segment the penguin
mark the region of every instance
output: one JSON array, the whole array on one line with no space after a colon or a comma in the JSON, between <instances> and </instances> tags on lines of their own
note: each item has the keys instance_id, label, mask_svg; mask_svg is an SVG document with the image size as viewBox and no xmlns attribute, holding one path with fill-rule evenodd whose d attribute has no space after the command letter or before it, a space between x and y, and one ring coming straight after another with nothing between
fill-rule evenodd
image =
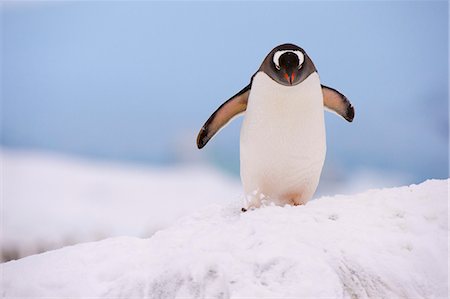
<instances>
[{"instance_id":1,"label":"penguin","mask_svg":"<svg viewBox=\"0 0 450 299\"><path fill-rule=\"evenodd\" d=\"M328 110L337 114L349 122L353 121L355 113L354 108L348 99L336 89L322 85L316 67L304 49L294 44L283 44L274 48L265 58L260 67L252 77L248 85L221 105L209 118L200 130L197 139L197 145L199 149L203 148L214 135L236 117L244 114L240 135L240 172L246 203L242 211L260 207L262 203L273 203L277 205L302 205L312 198L318 185L326 154L326 137L324 117L324 110Z\"/></svg>"}]
</instances>

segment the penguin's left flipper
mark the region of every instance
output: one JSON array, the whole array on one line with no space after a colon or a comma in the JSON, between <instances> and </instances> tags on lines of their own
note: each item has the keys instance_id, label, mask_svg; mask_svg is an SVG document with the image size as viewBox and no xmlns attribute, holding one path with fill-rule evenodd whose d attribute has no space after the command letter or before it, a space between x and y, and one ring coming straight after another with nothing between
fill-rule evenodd
<instances>
[{"instance_id":1,"label":"penguin's left flipper","mask_svg":"<svg viewBox=\"0 0 450 299\"><path fill-rule=\"evenodd\" d=\"M322 85L323 101L326 109L339 115L349 122L353 121L355 113L352 105L348 99L342 94L338 91L332 88Z\"/></svg>"},{"instance_id":2,"label":"penguin's left flipper","mask_svg":"<svg viewBox=\"0 0 450 299\"><path fill-rule=\"evenodd\" d=\"M245 112L251 87L251 83L224 103L212 114L203 126L200 131L197 138L197 145L199 149L203 148L208 142L219 130L225 126L234 118Z\"/></svg>"}]
</instances>

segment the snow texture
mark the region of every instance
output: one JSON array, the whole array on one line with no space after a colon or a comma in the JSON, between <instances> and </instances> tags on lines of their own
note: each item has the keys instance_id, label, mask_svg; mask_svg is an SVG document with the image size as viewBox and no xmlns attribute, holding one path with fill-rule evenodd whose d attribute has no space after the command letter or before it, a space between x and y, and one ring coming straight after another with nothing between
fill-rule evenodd
<instances>
[{"instance_id":1,"label":"snow texture","mask_svg":"<svg viewBox=\"0 0 450 299\"><path fill-rule=\"evenodd\" d=\"M239 212L239 205L212 205L179 220L171 227L156 233L149 239L121 237L67 247L2 264L4 297L101 298L288 298L443 298L448 296L447 284L448 180L431 180L419 185L371 191L352 196L322 197L303 206L268 206L244 213Z\"/></svg>"},{"instance_id":2,"label":"snow texture","mask_svg":"<svg viewBox=\"0 0 450 299\"><path fill-rule=\"evenodd\" d=\"M2 198L0 208L2 214L0 262L2 262L78 243L94 241L119 236L149 237L155 232L171 225L179 218L190 214L207 205L229 203L230 201L243 202L242 188L238 179L227 176L216 169L201 163L161 167L99 161L41 152L12 150L0 147L1 181L1 194ZM355 171L349 180L342 181L343 173L331 172L324 171L316 198L325 195L342 193L353 194L372 188L401 186L405 184L401 175Z\"/></svg>"},{"instance_id":3,"label":"snow texture","mask_svg":"<svg viewBox=\"0 0 450 299\"><path fill-rule=\"evenodd\" d=\"M1 230L2 255L0 261L17 258L82 242L95 241L109 237L124 236L149 237L156 231L169 226L181 217L195 212L199 207L213 203L228 202L233 198L240 199L241 187L238 181L234 180L207 166L140 167L135 165L126 165L94 161L40 153L0 150L0 156L2 175L1 200L2 225Z\"/></svg>"}]
</instances>

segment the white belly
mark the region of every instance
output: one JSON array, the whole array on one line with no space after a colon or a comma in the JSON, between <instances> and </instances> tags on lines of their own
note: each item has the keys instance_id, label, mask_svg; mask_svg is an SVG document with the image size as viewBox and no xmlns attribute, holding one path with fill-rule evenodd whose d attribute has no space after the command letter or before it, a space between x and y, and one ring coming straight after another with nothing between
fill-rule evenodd
<instances>
[{"instance_id":1,"label":"white belly","mask_svg":"<svg viewBox=\"0 0 450 299\"><path fill-rule=\"evenodd\" d=\"M250 205L258 206L261 198L269 199L277 204L303 204L311 198L317 188L326 153L326 143L324 117L323 98L318 74L314 73L301 83L295 86L283 86L275 82L263 72L259 72L254 77L240 136L240 149L241 177L246 195L251 196L253 201Z\"/></svg>"}]
</instances>

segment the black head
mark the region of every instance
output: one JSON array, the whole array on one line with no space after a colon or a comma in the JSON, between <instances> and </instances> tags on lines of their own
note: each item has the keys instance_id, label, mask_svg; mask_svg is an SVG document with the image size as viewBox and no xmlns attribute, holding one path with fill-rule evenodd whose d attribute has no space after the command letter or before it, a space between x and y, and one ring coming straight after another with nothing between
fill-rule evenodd
<instances>
[{"instance_id":1,"label":"black head","mask_svg":"<svg viewBox=\"0 0 450 299\"><path fill-rule=\"evenodd\" d=\"M309 57L303 49L293 44L283 44L273 49L266 57L259 70L264 72L275 81L283 85L290 86L297 85L306 79L311 73L316 72L315 66L314 65Z\"/></svg>"}]
</instances>

